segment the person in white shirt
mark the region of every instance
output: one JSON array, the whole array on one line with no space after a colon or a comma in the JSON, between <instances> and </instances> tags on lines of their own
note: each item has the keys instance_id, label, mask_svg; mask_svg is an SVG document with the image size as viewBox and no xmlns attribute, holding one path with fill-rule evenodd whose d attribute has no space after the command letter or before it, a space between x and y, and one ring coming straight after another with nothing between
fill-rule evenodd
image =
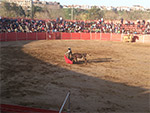
<instances>
[{"instance_id":1,"label":"person in white shirt","mask_svg":"<svg viewBox=\"0 0 150 113\"><path fill-rule=\"evenodd\" d=\"M70 47L68 47L68 50L65 54L67 55L68 59L71 59L72 55L72 51Z\"/></svg>"}]
</instances>

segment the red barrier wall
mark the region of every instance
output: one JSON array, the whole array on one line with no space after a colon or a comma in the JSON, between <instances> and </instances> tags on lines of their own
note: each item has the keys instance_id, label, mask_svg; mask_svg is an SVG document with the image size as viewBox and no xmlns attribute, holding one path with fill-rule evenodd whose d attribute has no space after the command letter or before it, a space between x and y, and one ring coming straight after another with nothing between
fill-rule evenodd
<instances>
[{"instance_id":1,"label":"red barrier wall","mask_svg":"<svg viewBox=\"0 0 150 113\"><path fill-rule=\"evenodd\" d=\"M112 41L121 41L121 34L116 34L112 33L110 39Z\"/></svg>"},{"instance_id":2,"label":"red barrier wall","mask_svg":"<svg viewBox=\"0 0 150 113\"><path fill-rule=\"evenodd\" d=\"M141 35L135 35L139 37L138 41L137 39L136 42L144 43L144 37Z\"/></svg>"},{"instance_id":3,"label":"red barrier wall","mask_svg":"<svg viewBox=\"0 0 150 113\"><path fill-rule=\"evenodd\" d=\"M57 41L57 39L61 39L61 33L60 32L56 32L54 33L54 37Z\"/></svg>"},{"instance_id":4,"label":"red barrier wall","mask_svg":"<svg viewBox=\"0 0 150 113\"><path fill-rule=\"evenodd\" d=\"M1 113L60 113L57 111L44 109L36 108L29 107L16 105L2 104L0 104L0 109ZM62 113L64 113L63 111Z\"/></svg>"},{"instance_id":5,"label":"red barrier wall","mask_svg":"<svg viewBox=\"0 0 150 113\"><path fill-rule=\"evenodd\" d=\"M26 33L16 32L12 32L10 33L0 33L0 41L9 41L26 40L47 40L45 39L52 40L60 39L65 40L81 40L79 39L86 40L105 40L110 41L108 40L113 41L122 41L123 38L125 34L121 34L105 33L64 33L58 32L48 33L44 32L36 33ZM149 42L150 44L150 35L137 35L135 34L134 36L139 38L136 38L135 42L140 42L145 43Z\"/></svg>"},{"instance_id":6,"label":"red barrier wall","mask_svg":"<svg viewBox=\"0 0 150 113\"><path fill-rule=\"evenodd\" d=\"M101 37L99 36L101 36L100 33L96 33L95 36L96 40L100 40Z\"/></svg>"},{"instance_id":7,"label":"red barrier wall","mask_svg":"<svg viewBox=\"0 0 150 113\"><path fill-rule=\"evenodd\" d=\"M90 33L81 33L81 39L84 40L90 40Z\"/></svg>"},{"instance_id":8,"label":"red barrier wall","mask_svg":"<svg viewBox=\"0 0 150 113\"><path fill-rule=\"evenodd\" d=\"M89 39L94 40L100 40L100 35L101 37L100 33L90 33L90 37L92 38Z\"/></svg>"},{"instance_id":9,"label":"red barrier wall","mask_svg":"<svg viewBox=\"0 0 150 113\"><path fill-rule=\"evenodd\" d=\"M46 33L44 32L39 32L35 35L37 35L37 38L35 39L40 40L46 40Z\"/></svg>"},{"instance_id":10,"label":"red barrier wall","mask_svg":"<svg viewBox=\"0 0 150 113\"><path fill-rule=\"evenodd\" d=\"M0 41L5 41L5 35L7 34L3 33L0 33Z\"/></svg>"},{"instance_id":11,"label":"red barrier wall","mask_svg":"<svg viewBox=\"0 0 150 113\"><path fill-rule=\"evenodd\" d=\"M63 33L62 31L61 36L62 41L63 40L67 40L71 39L71 33Z\"/></svg>"},{"instance_id":12,"label":"red barrier wall","mask_svg":"<svg viewBox=\"0 0 150 113\"><path fill-rule=\"evenodd\" d=\"M49 40L54 40L55 38L53 33L46 33L46 39Z\"/></svg>"},{"instance_id":13,"label":"red barrier wall","mask_svg":"<svg viewBox=\"0 0 150 113\"><path fill-rule=\"evenodd\" d=\"M104 40L109 41L110 39L111 34L109 33L101 33L101 39L99 40Z\"/></svg>"},{"instance_id":14,"label":"red barrier wall","mask_svg":"<svg viewBox=\"0 0 150 113\"><path fill-rule=\"evenodd\" d=\"M17 40L27 40L27 33L18 32L16 36L17 36Z\"/></svg>"},{"instance_id":15,"label":"red barrier wall","mask_svg":"<svg viewBox=\"0 0 150 113\"><path fill-rule=\"evenodd\" d=\"M149 42L150 44L150 35L145 35L143 36L144 40L144 43L148 43Z\"/></svg>"},{"instance_id":16,"label":"red barrier wall","mask_svg":"<svg viewBox=\"0 0 150 113\"><path fill-rule=\"evenodd\" d=\"M16 32L10 32L12 33L7 33L6 36L6 41L16 41Z\"/></svg>"},{"instance_id":17,"label":"red barrier wall","mask_svg":"<svg viewBox=\"0 0 150 113\"><path fill-rule=\"evenodd\" d=\"M27 40L36 40L36 33L27 33Z\"/></svg>"},{"instance_id":18,"label":"red barrier wall","mask_svg":"<svg viewBox=\"0 0 150 113\"><path fill-rule=\"evenodd\" d=\"M71 39L74 40L79 40L81 35L80 33L71 33Z\"/></svg>"},{"instance_id":19,"label":"red barrier wall","mask_svg":"<svg viewBox=\"0 0 150 113\"><path fill-rule=\"evenodd\" d=\"M96 38L96 37L95 33L92 33L90 34L91 40L95 40Z\"/></svg>"}]
</instances>

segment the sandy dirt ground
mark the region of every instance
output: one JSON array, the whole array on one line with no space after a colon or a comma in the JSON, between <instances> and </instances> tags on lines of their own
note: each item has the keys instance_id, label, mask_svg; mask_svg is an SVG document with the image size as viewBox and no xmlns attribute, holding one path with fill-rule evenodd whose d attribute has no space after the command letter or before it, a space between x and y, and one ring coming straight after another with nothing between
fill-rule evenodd
<instances>
[{"instance_id":1,"label":"sandy dirt ground","mask_svg":"<svg viewBox=\"0 0 150 113\"><path fill-rule=\"evenodd\" d=\"M20 105L39 108L55 110L59 110L68 91L71 90L71 112L74 113L130 113L134 112L139 113L150 113L150 44L135 43L131 43L99 41L88 41L78 40L70 41L64 40L46 41L42 40L40 41L28 41L6 42L1 42L0 49L0 56L1 60L0 64L1 78L1 103L8 104ZM77 64L66 64L64 58L64 54L67 50L68 47L71 47L73 52L88 53L90 56L87 57L88 63L87 66L81 58ZM66 112L67 104L64 109Z\"/></svg>"}]
</instances>

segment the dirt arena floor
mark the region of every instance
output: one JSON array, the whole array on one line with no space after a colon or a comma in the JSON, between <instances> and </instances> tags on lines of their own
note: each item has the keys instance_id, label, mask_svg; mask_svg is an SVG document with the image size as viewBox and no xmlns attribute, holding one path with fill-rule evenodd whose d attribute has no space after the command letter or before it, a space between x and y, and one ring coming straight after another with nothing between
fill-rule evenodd
<instances>
[{"instance_id":1,"label":"dirt arena floor","mask_svg":"<svg viewBox=\"0 0 150 113\"><path fill-rule=\"evenodd\" d=\"M27 106L32 107L55 110L59 110L68 91L71 90L71 113L136 113L150 113L150 44L136 43L131 43L99 41L80 41L82 40L72 41L61 40L49 41L42 40L40 41L28 41L6 42L1 42L0 49L1 67L0 65L1 75L1 103ZM64 54L67 50L68 47L71 47L73 52L87 53L91 56L87 56L88 62L87 66L80 58L80 62L76 64L66 64L64 58ZM67 107L66 105L63 111L66 111Z\"/></svg>"}]
</instances>

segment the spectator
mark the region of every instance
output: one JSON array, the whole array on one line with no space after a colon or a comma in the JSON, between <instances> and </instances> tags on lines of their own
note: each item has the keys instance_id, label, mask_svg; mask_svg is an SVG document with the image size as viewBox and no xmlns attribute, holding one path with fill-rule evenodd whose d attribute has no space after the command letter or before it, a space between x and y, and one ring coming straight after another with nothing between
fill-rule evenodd
<instances>
[{"instance_id":1,"label":"spectator","mask_svg":"<svg viewBox=\"0 0 150 113\"><path fill-rule=\"evenodd\" d=\"M123 18L121 18L121 24L123 24Z\"/></svg>"},{"instance_id":2,"label":"spectator","mask_svg":"<svg viewBox=\"0 0 150 113\"><path fill-rule=\"evenodd\" d=\"M40 20L22 19L15 19L1 18L0 21L0 32L85 32L87 33L92 32L111 33L127 33L127 31L129 32L134 31L134 33L140 33L138 31L140 31L141 31L145 33L148 33L150 28L150 23L143 20L141 23L138 19L137 22L137 29L134 25L136 24L134 22L130 21L126 21L124 25L123 23L123 19L122 18L120 23L116 23L114 24L113 22L109 23L110 22L104 22L104 19L102 18L97 21L88 22L80 21L64 21L62 17L60 17L55 20L47 21ZM129 26L133 25L132 26L132 27ZM138 29L138 30L137 32L136 30Z\"/></svg>"}]
</instances>

